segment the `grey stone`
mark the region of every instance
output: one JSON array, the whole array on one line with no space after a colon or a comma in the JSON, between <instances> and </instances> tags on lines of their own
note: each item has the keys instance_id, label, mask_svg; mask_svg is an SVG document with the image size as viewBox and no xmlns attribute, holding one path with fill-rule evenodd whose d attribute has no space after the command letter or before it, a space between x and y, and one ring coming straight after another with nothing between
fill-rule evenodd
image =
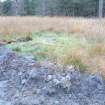
<instances>
[{"instance_id":1,"label":"grey stone","mask_svg":"<svg viewBox=\"0 0 105 105\"><path fill-rule=\"evenodd\" d=\"M63 76L60 82L61 86L65 89L70 90L71 86L71 82L68 78L64 77Z\"/></svg>"},{"instance_id":2,"label":"grey stone","mask_svg":"<svg viewBox=\"0 0 105 105\"><path fill-rule=\"evenodd\" d=\"M11 103L0 99L0 105L13 105Z\"/></svg>"},{"instance_id":3,"label":"grey stone","mask_svg":"<svg viewBox=\"0 0 105 105\"><path fill-rule=\"evenodd\" d=\"M58 79L54 78L53 81L54 86L55 85L59 85L60 83L60 81Z\"/></svg>"},{"instance_id":4,"label":"grey stone","mask_svg":"<svg viewBox=\"0 0 105 105\"><path fill-rule=\"evenodd\" d=\"M48 75L46 79L46 82L48 82L52 80L53 78L53 76L52 75Z\"/></svg>"},{"instance_id":5,"label":"grey stone","mask_svg":"<svg viewBox=\"0 0 105 105\"><path fill-rule=\"evenodd\" d=\"M56 100L55 99L54 105L60 105L60 102Z\"/></svg>"},{"instance_id":6,"label":"grey stone","mask_svg":"<svg viewBox=\"0 0 105 105\"><path fill-rule=\"evenodd\" d=\"M22 79L21 84L23 85L27 83L27 80L26 79Z\"/></svg>"},{"instance_id":7,"label":"grey stone","mask_svg":"<svg viewBox=\"0 0 105 105\"><path fill-rule=\"evenodd\" d=\"M89 86L94 88L95 89L102 89L104 85L103 82L101 75L98 73L94 74L96 75L91 75L87 78L88 84Z\"/></svg>"},{"instance_id":8,"label":"grey stone","mask_svg":"<svg viewBox=\"0 0 105 105\"><path fill-rule=\"evenodd\" d=\"M29 74L29 78L37 80L40 78L40 74L42 74L35 68L31 70L30 70L28 74Z\"/></svg>"},{"instance_id":9,"label":"grey stone","mask_svg":"<svg viewBox=\"0 0 105 105\"><path fill-rule=\"evenodd\" d=\"M81 73L78 71L72 66L67 67L65 71L61 70L62 71L58 71L59 69L53 64L48 61L44 61L41 65L37 67L32 65L35 63L37 64L36 60L33 64L33 60L29 58L22 57L4 48L0 48L0 105L105 105L105 85L104 80L99 73L92 75L85 73Z\"/></svg>"}]
</instances>

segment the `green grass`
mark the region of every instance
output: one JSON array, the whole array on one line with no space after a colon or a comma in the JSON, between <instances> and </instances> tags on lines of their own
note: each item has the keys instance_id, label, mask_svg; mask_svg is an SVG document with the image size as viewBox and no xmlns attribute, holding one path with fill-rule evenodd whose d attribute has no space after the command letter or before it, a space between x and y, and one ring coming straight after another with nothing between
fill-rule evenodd
<instances>
[{"instance_id":1,"label":"green grass","mask_svg":"<svg viewBox=\"0 0 105 105\"><path fill-rule=\"evenodd\" d=\"M35 59L39 61L46 60L51 60L57 63L59 63L63 65L63 67L64 67L68 65L74 65L82 71L87 69L96 70L102 67L103 66L104 66L102 62L104 61L97 62L100 58L100 61L105 53L105 46L104 48L101 46L105 45L105 42L102 43L102 45L97 42L88 40L85 37L71 34L68 35L64 33L46 32L35 32L37 33L33 33L28 37L25 35L21 37L14 35L14 37L10 37L10 40L14 40L17 42L9 44L8 44L5 46L11 49L13 49L12 50L22 54L23 55L33 55ZM23 41L17 40L19 39L23 39L22 38L27 40ZM99 68L95 68L95 67L99 67ZM96 66L97 65L99 66Z\"/></svg>"},{"instance_id":2,"label":"green grass","mask_svg":"<svg viewBox=\"0 0 105 105\"><path fill-rule=\"evenodd\" d=\"M32 38L33 39L26 42L22 41L24 42L19 42L17 41L16 43L8 44L7 47L13 50L23 54L32 54L35 58L35 59L39 60L43 60L47 59L54 60L54 61L62 63L64 65L74 64L75 65L80 67L84 67L84 65L79 57L74 57L71 61L71 55L69 54L68 62L66 58L65 58L65 54L66 56L68 52L72 52L73 50L82 48L83 49L87 50L90 45L87 41L82 39L82 38L77 37L74 35L70 35L68 36L64 34L66 33L58 33L42 32L36 32L31 35ZM62 60L65 59L66 60L65 61ZM64 61L63 62L62 62L60 61Z\"/></svg>"}]
</instances>

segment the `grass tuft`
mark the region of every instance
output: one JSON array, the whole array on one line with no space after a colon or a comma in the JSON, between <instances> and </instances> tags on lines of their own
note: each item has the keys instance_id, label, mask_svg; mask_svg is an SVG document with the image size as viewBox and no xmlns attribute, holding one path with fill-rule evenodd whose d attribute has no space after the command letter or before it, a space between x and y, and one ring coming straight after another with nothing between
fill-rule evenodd
<instances>
[{"instance_id":1,"label":"grass tuft","mask_svg":"<svg viewBox=\"0 0 105 105\"><path fill-rule=\"evenodd\" d=\"M105 44L103 43L99 44L95 44L92 48L91 47L90 54L97 56L98 55L103 55L101 56L105 55Z\"/></svg>"}]
</instances>

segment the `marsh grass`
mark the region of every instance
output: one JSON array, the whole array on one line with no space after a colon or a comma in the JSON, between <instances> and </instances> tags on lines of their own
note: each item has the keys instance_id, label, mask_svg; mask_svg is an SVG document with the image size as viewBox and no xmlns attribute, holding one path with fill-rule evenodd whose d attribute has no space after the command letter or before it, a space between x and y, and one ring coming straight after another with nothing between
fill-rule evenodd
<instances>
[{"instance_id":1,"label":"marsh grass","mask_svg":"<svg viewBox=\"0 0 105 105\"><path fill-rule=\"evenodd\" d=\"M74 66L82 71L84 71L86 70L90 72L96 72L97 70L101 70L103 74L103 71L105 71L104 65L104 61L105 49L104 42L102 43L95 42L91 43L86 39L83 38L85 37L74 35L65 35L65 33L45 32L34 32L31 36L32 40L24 42L18 42L10 44L9 44L6 46L14 50L23 54L32 54L35 58L36 59L40 61L47 59L47 60L51 60L57 63L58 64L62 64L64 68L65 67L68 65L76 65Z\"/></svg>"},{"instance_id":2,"label":"marsh grass","mask_svg":"<svg viewBox=\"0 0 105 105\"><path fill-rule=\"evenodd\" d=\"M0 34L5 35L15 35L13 34L22 35L27 35L25 34L29 35L34 32L45 31L56 32L60 32L73 33L73 34L75 33L79 35L80 34L81 34L93 37L94 36L105 36L105 19L101 19L101 20L93 18L94 19L90 18L92 19L87 18L83 18L79 17L81 18L69 17L26 17L22 16L24 17L0 17Z\"/></svg>"},{"instance_id":3,"label":"marsh grass","mask_svg":"<svg viewBox=\"0 0 105 105\"><path fill-rule=\"evenodd\" d=\"M57 63L60 63L65 66L65 65L69 65L73 64L74 65L82 70L86 70L90 72L94 72L99 71L104 75L105 75L105 19L100 19L102 20L96 19L81 18L63 17L35 17L0 17L0 40L5 42L9 44L6 46L12 49L23 54L30 54L34 55L36 60L42 60L49 59ZM21 41L18 40L21 39Z\"/></svg>"}]
</instances>

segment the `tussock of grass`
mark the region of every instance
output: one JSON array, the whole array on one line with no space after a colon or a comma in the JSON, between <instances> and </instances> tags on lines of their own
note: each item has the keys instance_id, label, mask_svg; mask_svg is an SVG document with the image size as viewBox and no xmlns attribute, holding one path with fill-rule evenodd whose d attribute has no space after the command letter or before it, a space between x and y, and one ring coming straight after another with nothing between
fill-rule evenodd
<instances>
[{"instance_id":1,"label":"tussock of grass","mask_svg":"<svg viewBox=\"0 0 105 105\"><path fill-rule=\"evenodd\" d=\"M70 35L68 36L63 33L59 33L43 32L32 33L32 40L25 42L19 42L11 44L9 44L6 46L18 52L20 52L24 54L33 54L34 57L35 55L35 59L40 60L50 59L51 60L57 63L61 63L63 66L72 65L70 64L74 65L81 70L85 70L87 69L92 70L94 68L96 71L97 69L98 68L94 65L97 65L97 63L95 59L94 62L92 60L96 58L92 58L92 55L95 53L100 53L100 50L103 55L102 51L103 52L105 50L101 49L100 49L99 45L98 51L95 47L97 47L97 44L88 42L89 41L83 38L85 37L79 37L72 35Z\"/></svg>"},{"instance_id":2,"label":"tussock of grass","mask_svg":"<svg viewBox=\"0 0 105 105\"><path fill-rule=\"evenodd\" d=\"M84 62L83 61L84 57L83 59L82 56L78 55L74 52L70 52L68 53L61 57L63 58L59 59L61 64L65 66L64 67L68 66L69 65L73 65L78 68L78 69L82 71L82 70L86 70L86 66Z\"/></svg>"},{"instance_id":3,"label":"tussock of grass","mask_svg":"<svg viewBox=\"0 0 105 105\"><path fill-rule=\"evenodd\" d=\"M105 54L105 43L100 43L102 44L99 43L97 44L95 44L90 50L90 54L94 55L95 56L99 55L102 56L100 55L104 56Z\"/></svg>"}]
</instances>

